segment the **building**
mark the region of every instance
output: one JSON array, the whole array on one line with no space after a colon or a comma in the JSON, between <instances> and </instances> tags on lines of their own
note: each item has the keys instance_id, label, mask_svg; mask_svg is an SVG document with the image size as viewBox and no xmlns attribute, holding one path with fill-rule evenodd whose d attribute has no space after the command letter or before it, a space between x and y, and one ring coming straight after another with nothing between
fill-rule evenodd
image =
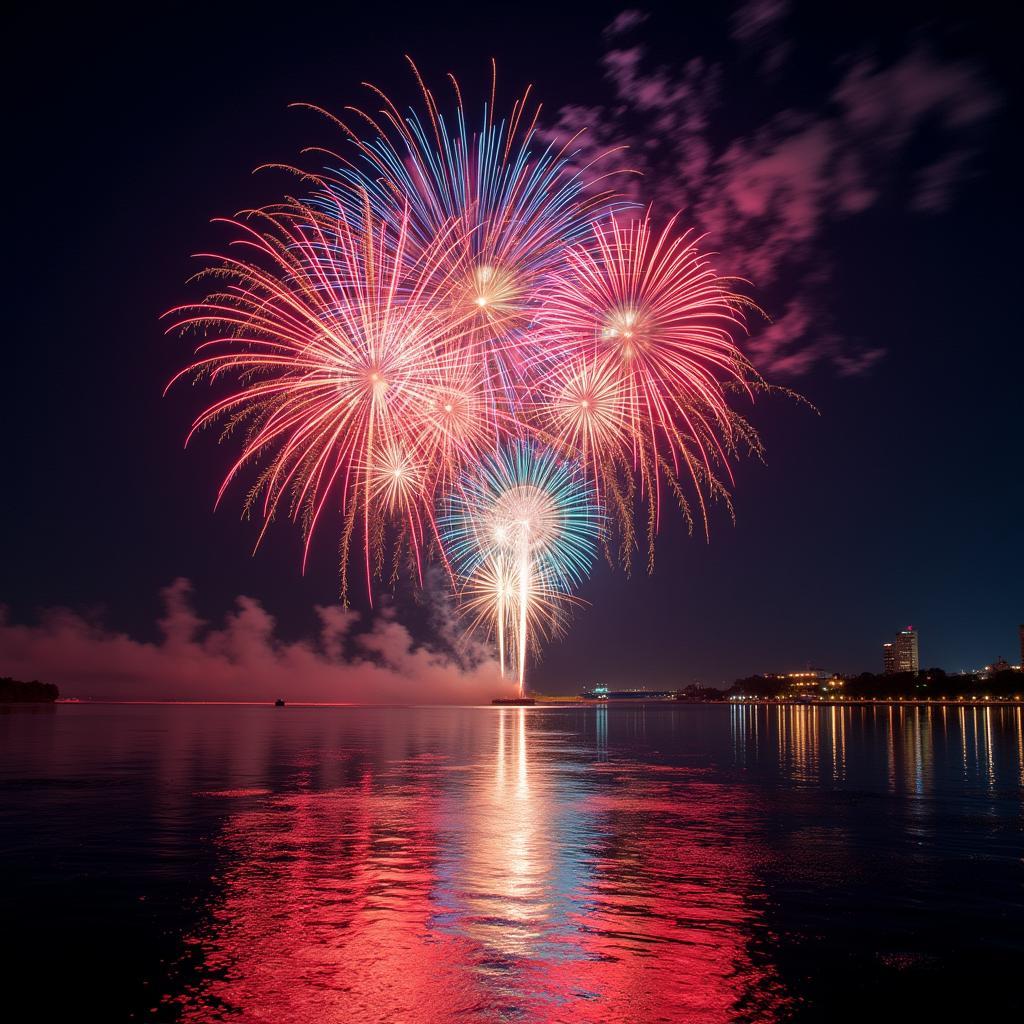
<instances>
[{"instance_id":1,"label":"building","mask_svg":"<svg viewBox=\"0 0 1024 1024\"><path fill-rule=\"evenodd\" d=\"M638 689L612 690L603 685L596 685L590 689L583 691L580 696L584 699L602 701L634 700L638 701L647 700L663 700L675 698L677 691L673 690L658 690Z\"/></svg>"},{"instance_id":2,"label":"building","mask_svg":"<svg viewBox=\"0 0 1024 1024\"><path fill-rule=\"evenodd\" d=\"M788 692L787 696L801 698L807 700L816 696L835 697L845 685L845 680L835 673L821 670L810 669L806 670L788 673L784 676Z\"/></svg>"},{"instance_id":3,"label":"building","mask_svg":"<svg viewBox=\"0 0 1024 1024\"><path fill-rule=\"evenodd\" d=\"M900 673L910 672L916 674L919 670L919 652L918 635L911 625L897 634L895 642L895 659L896 671Z\"/></svg>"},{"instance_id":4,"label":"building","mask_svg":"<svg viewBox=\"0 0 1024 1024\"><path fill-rule=\"evenodd\" d=\"M896 666L896 658L895 645L891 642L886 642L882 644L883 650L884 674L888 675L893 674L897 671Z\"/></svg>"},{"instance_id":5,"label":"building","mask_svg":"<svg viewBox=\"0 0 1024 1024\"><path fill-rule=\"evenodd\" d=\"M917 673L919 669L919 657L918 634L911 625L900 631L893 642L883 643L884 674L908 673Z\"/></svg>"},{"instance_id":6,"label":"building","mask_svg":"<svg viewBox=\"0 0 1024 1024\"><path fill-rule=\"evenodd\" d=\"M787 673L785 678L790 688L800 690L820 688L833 678L833 673L820 670L810 669L802 671Z\"/></svg>"},{"instance_id":7,"label":"building","mask_svg":"<svg viewBox=\"0 0 1024 1024\"><path fill-rule=\"evenodd\" d=\"M1020 654L1020 666L1023 671L1024 669L1024 623L1019 626Z\"/></svg>"}]
</instances>

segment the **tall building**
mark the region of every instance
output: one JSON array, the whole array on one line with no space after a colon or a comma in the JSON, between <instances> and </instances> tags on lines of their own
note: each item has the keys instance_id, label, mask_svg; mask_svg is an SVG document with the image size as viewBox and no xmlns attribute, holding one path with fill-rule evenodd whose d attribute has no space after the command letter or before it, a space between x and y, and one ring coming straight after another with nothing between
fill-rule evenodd
<instances>
[{"instance_id":1,"label":"tall building","mask_svg":"<svg viewBox=\"0 0 1024 1024\"><path fill-rule=\"evenodd\" d=\"M896 672L896 658L895 645L891 642L885 642L883 645L884 673L888 675Z\"/></svg>"},{"instance_id":2,"label":"tall building","mask_svg":"<svg viewBox=\"0 0 1024 1024\"><path fill-rule=\"evenodd\" d=\"M919 658L918 635L911 625L897 634L893 642L883 642L884 673L888 675L893 674L910 672L915 673L919 671Z\"/></svg>"},{"instance_id":3,"label":"tall building","mask_svg":"<svg viewBox=\"0 0 1024 1024\"><path fill-rule=\"evenodd\" d=\"M918 635L911 625L897 634L895 641L895 671L901 673L906 672L917 673L919 669L919 654Z\"/></svg>"},{"instance_id":4,"label":"tall building","mask_svg":"<svg viewBox=\"0 0 1024 1024\"><path fill-rule=\"evenodd\" d=\"M1022 670L1024 670L1024 623L1019 626L1020 654L1020 665Z\"/></svg>"}]
</instances>

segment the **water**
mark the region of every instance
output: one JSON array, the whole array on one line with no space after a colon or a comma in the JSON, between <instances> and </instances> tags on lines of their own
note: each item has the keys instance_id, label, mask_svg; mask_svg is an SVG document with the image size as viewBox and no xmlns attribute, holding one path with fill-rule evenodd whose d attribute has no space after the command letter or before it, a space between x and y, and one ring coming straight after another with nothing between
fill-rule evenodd
<instances>
[{"instance_id":1,"label":"water","mask_svg":"<svg viewBox=\"0 0 1024 1024\"><path fill-rule=\"evenodd\" d=\"M1012 1019L1024 1007L1018 974L1024 939L1024 717L1022 708L637 706L593 708L275 708L250 706L65 705L0 710L0 859L7 1000L29 996L32 1020L431 1024L443 1022L725 1022Z\"/></svg>"}]
</instances>

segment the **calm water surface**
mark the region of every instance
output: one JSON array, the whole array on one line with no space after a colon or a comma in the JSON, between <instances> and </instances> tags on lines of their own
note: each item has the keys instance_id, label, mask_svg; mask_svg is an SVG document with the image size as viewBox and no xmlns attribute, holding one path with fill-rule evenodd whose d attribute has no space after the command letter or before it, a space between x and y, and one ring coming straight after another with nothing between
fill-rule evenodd
<instances>
[{"instance_id":1,"label":"calm water surface","mask_svg":"<svg viewBox=\"0 0 1024 1024\"><path fill-rule=\"evenodd\" d=\"M15 947L5 960L8 1001L22 988L35 1008L26 1020L431 1024L443 1022L742 1022L1020 1019L1024 914L1024 713L1020 708L853 708L686 706L530 708L275 708L247 706L63 705L0 710L0 867L4 933Z\"/></svg>"}]
</instances>

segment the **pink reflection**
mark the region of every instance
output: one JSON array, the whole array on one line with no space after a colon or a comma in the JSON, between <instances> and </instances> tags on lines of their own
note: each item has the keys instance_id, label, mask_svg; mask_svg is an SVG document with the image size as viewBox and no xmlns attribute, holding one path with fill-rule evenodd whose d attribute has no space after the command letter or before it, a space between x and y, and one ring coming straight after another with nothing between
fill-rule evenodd
<instances>
[{"instance_id":1,"label":"pink reflection","mask_svg":"<svg viewBox=\"0 0 1024 1024\"><path fill-rule=\"evenodd\" d=\"M204 983L183 997L183 1021L233 1020L286 1022L367 1021L445 1022L452 1014L472 1011L475 994L465 979L465 941L453 936L431 940L431 918L438 910L430 895L437 881L431 866L436 859L436 799L426 785L405 793L382 792L368 773L354 790L308 792L269 801L265 807L238 813L223 838L228 853L224 900L215 908L208 932L195 938L203 950Z\"/></svg>"},{"instance_id":2,"label":"pink reflection","mask_svg":"<svg viewBox=\"0 0 1024 1024\"><path fill-rule=\"evenodd\" d=\"M502 709L489 718L494 752L471 765L450 765L437 757L402 760L341 789L254 799L232 816L221 839L225 860L222 897L195 942L201 980L179 1000L184 1021L365 1022L424 1024L453 1020L559 1022L772 1020L785 1002L768 966L756 964L750 940L759 923L758 889L745 830L754 812L744 791L707 781L698 770L593 762L565 749L567 738L542 727L542 719L526 709Z\"/></svg>"},{"instance_id":3,"label":"pink reflection","mask_svg":"<svg viewBox=\"0 0 1024 1024\"><path fill-rule=\"evenodd\" d=\"M728 792L715 784L688 784L684 800L669 779L650 776L642 767L615 771L618 793L592 798L588 806L602 818L602 832L589 875L578 897L582 907L571 915L578 932L565 940L574 954L549 974L547 985L577 999L572 1015L555 1014L546 1020L712 1022L775 1019L785 1000L770 967L755 964L749 948L752 930L758 923L752 853L738 832L749 808L742 793Z\"/></svg>"}]
</instances>

